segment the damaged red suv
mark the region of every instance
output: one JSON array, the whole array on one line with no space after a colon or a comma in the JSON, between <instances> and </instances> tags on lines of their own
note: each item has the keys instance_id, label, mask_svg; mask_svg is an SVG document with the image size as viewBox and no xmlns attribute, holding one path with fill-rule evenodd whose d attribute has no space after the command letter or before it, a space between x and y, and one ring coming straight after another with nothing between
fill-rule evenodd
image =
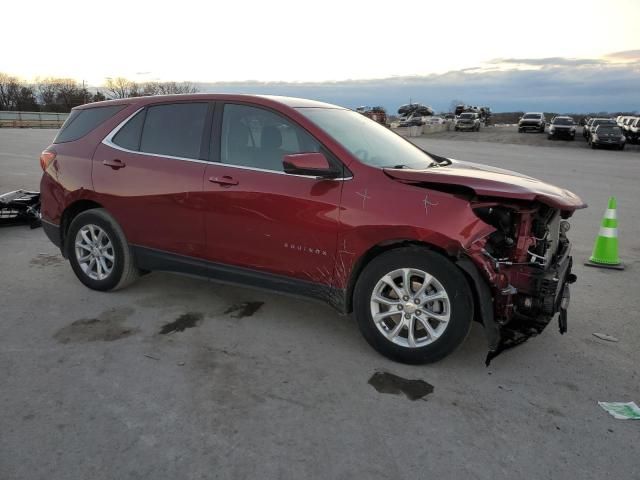
<instances>
[{"instance_id":1,"label":"damaged red suv","mask_svg":"<svg viewBox=\"0 0 640 480\"><path fill-rule=\"evenodd\" d=\"M128 284L143 272L157 270L180 272L324 300L343 313L353 313L366 340L382 354L405 363L433 362L449 354L464 340L474 319L485 326L491 356L541 330L558 313L561 332L565 330L570 284L573 280L567 218L585 204L573 193L516 173L431 155L370 119L350 110L320 102L284 97L202 94L137 98L97 103L75 108L51 146L43 152L41 191L43 224L46 234L61 250L81 282L95 290L115 290Z\"/></svg>"}]
</instances>

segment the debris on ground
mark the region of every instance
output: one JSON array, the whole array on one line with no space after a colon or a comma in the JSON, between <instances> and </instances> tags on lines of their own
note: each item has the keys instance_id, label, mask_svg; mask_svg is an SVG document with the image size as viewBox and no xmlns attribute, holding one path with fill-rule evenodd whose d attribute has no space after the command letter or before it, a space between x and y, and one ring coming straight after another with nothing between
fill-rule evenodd
<instances>
[{"instance_id":1,"label":"debris on ground","mask_svg":"<svg viewBox=\"0 0 640 480\"><path fill-rule=\"evenodd\" d=\"M17 190L0 195L0 226L8 226L28 224L32 229L41 226L40 201L40 193L31 191L21 190Z\"/></svg>"},{"instance_id":2,"label":"debris on ground","mask_svg":"<svg viewBox=\"0 0 640 480\"><path fill-rule=\"evenodd\" d=\"M597 402L601 407L616 419L630 420L640 420L640 407L633 402Z\"/></svg>"},{"instance_id":3,"label":"debris on ground","mask_svg":"<svg viewBox=\"0 0 640 480\"><path fill-rule=\"evenodd\" d=\"M592 335L600 339L611 342L617 342L620 340L619 339L613 336L607 334L595 332Z\"/></svg>"}]
</instances>

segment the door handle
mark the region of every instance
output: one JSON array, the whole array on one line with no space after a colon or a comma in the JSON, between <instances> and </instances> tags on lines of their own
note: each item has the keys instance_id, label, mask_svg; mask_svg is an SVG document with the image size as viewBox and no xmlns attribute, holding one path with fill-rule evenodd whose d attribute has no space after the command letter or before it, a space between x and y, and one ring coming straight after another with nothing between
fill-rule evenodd
<instances>
[{"instance_id":1,"label":"door handle","mask_svg":"<svg viewBox=\"0 0 640 480\"><path fill-rule=\"evenodd\" d=\"M229 176L223 176L221 177L211 177L209 178L209 182L214 183L216 183L223 186L232 186L237 185L239 184L238 180L235 179Z\"/></svg>"},{"instance_id":2,"label":"door handle","mask_svg":"<svg viewBox=\"0 0 640 480\"><path fill-rule=\"evenodd\" d=\"M124 162L118 159L114 159L112 160L105 160L103 161L103 165L108 166L115 170L122 168L123 168L127 165Z\"/></svg>"}]
</instances>

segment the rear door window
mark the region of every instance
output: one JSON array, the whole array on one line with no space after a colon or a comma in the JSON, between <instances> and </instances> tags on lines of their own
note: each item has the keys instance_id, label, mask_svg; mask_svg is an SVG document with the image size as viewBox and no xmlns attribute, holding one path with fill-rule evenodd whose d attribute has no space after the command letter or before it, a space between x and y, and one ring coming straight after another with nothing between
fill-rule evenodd
<instances>
[{"instance_id":1,"label":"rear door window","mask_svg":"<svg viewBox=\"0 0 640 480\"><path fill-rule=\"evenodd\" d=\"M53 143L56 144L78 140L93 130L116 113L128 105L113 105L115 106L96 107L77 110L73 110L56 137Z\"/></svg>"},{"instance_id":2,"label":"rear door window","mask_svg":"<svg viewBox=\"0 0 640 480\"><path fill-rule=\"evenodd\" d=\"M190 159L199 159L202 137L209 103L180 103L151 106L147 110L141 137L139 150L143 152Z\"/></svg>"}]
</instances>

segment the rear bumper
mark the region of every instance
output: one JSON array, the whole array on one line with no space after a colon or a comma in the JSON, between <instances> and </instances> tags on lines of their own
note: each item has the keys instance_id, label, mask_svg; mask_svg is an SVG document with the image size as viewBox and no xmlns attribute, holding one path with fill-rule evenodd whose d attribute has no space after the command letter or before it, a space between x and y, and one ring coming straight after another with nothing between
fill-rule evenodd
<instances>
[{"instance_id":1,"label":"rear bumper","mask_svg":"<svg viewBox=\"0 0 640 480\"><path fill-rule=\"evenodd\" d=\"M62 245L62 241L61 232L60 226L52 223L43 219L42 220L42 226L44 231L46 235L52 243L61 249Z\"/></svg>"}]
</instances>

